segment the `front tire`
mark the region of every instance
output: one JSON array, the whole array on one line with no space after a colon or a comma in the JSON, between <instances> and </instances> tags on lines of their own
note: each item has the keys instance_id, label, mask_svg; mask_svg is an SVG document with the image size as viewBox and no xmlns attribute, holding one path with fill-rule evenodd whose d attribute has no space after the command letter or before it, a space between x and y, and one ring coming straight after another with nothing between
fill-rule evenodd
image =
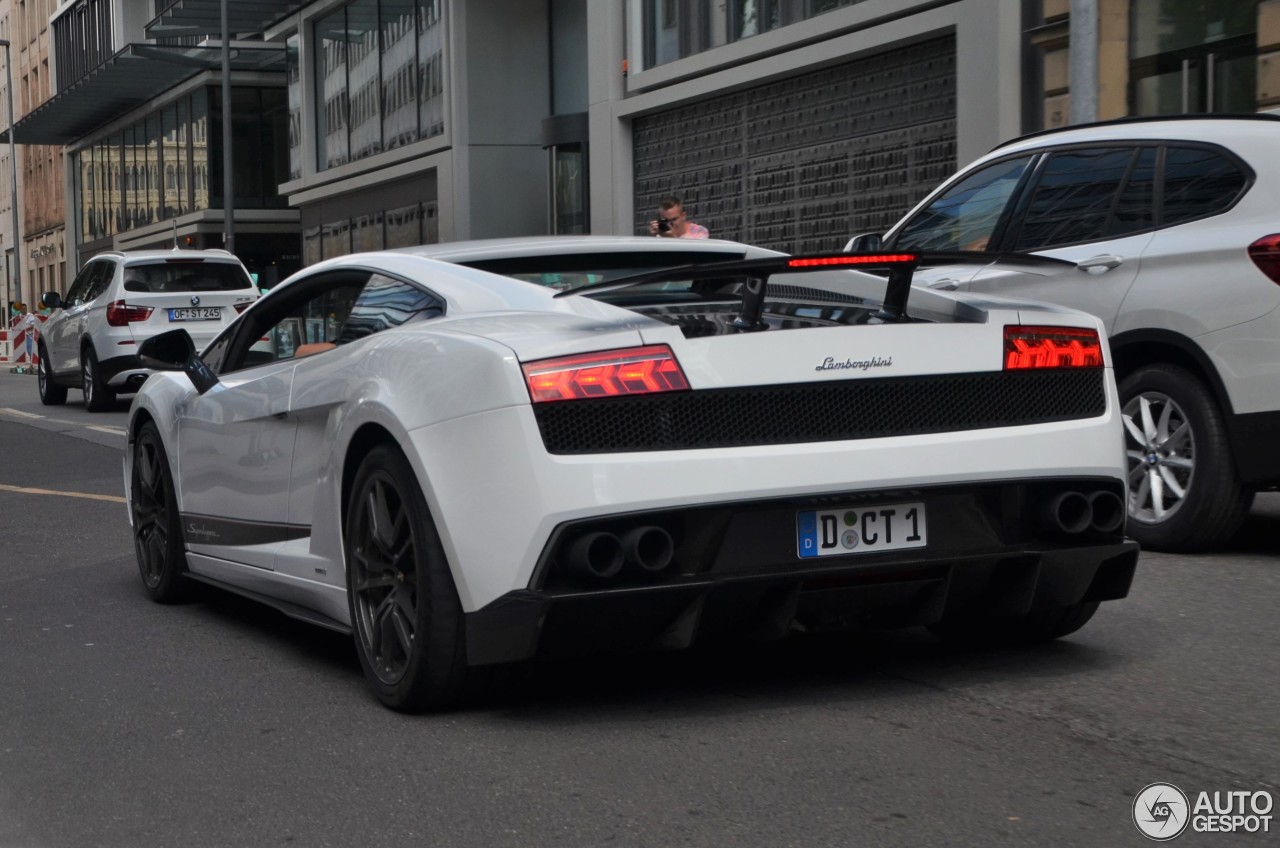
<instances>
[{"instance_id":1,"label":"front tire","mask_svg":"<svg viewBox=\"0 0 1280 848\"><path fill-rule=\"evenodd\" d=\"M349 604L356 650L370 687L386 707L407 712L446 708L457 704L462 698L469 671L466 663L462 608L436 527L410 464L394 446L384 445L374 448L360 464L349 496L344 536Z\"/></svg>"},{"instance_id":2,"label":"front tire","mask_svg":"<svg viewBox=\"0 0 1280 848\"><path fill-rule=\"evenodd\" d=\"M154 423L148 421L142 426L134 443L131 479L131 507L136 557L145 590L152 600L161 603L173 603L185 599L191 589L186 576L187 564L173 479L159 432Z\"/></svg>"},{"instance_id":3,"label":"front tire","mask_svg":"<svg viewBox=\"0 0 1280 848\"><path fill-rule=\"evenodd\" d=\"M67 396L67 388L54 382L45 345L41 343L38 348L38 357L37 374L39 395L42 405L51 406L61 405L65 403Z\"/></svg>"},{"instance_id":4,"label":"front tire","mask_svg":"<svg viewBox=\"0 0 1280 848\"><path fill-rule=\"evenodd\" d=\"M82 353L82 387L86 409L91 412L104 411L112 407L116 399L115 392L108 387L102 376L97 357L92 346L86 346Z\"/></svg>"},{"instance_id":5,"label":"front tire","mask_svg":"<svg viewBox=\"0 0 1280 848\"><path fill-rule=\"evenodd\" d=\"M1157 364L1138 369L1123 379L1119 385L1129 474L1128 534L1146 549L1185 552L1204 550L1224 544L1235 534L1249 510L1254 494L1243 486L1236 471L1222 415L1207 386L1191 372L1172 364Z\"/></svg>"}]
</instances>

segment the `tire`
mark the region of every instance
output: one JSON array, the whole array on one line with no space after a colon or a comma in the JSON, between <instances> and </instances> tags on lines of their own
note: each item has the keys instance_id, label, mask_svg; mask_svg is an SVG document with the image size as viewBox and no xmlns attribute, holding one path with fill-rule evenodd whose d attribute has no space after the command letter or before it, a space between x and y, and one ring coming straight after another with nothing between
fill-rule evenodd
<instances>
[{"instance_id":1,"label":"tire","mask_svg":"<svg viewBox=\"0 0 1280 848\"><path fill-rule=\"evenodd\" d=\"M1050 641L1073 633L1085 625L1097 611L1100 602L1084 602L1076 604L1034 611L1025 615L1008 617L968 617L944 620L928 627L934 635L946 641L985 646L1031 644Z\"/></svg>"},{"instance_id":2,"label":"tire","mask_svg":"<svg viewBox=\"0 0 1280 848\"><path fill-rule=\"evenodd\" d=\"M460 600L433 519L411 466L396 447L383 445L374 448L359 465L349 496L344 535L348 596L356 652L370 686L383 705L402 712L445 709L459 704L469 692L469 679L476 676L466 663L463 616Z\"/></svg>"},{"instance_id":3,"label":"tire","mask_svg":"<svg viewBox=\"0 0 1280 848\"><path fill-rule=\"evenodd\" d=\"M1240 481L1230 448L1223 416L1207 386L1191 372L1169 363L1142 367L1125 377L1119 385L1129 475L1128 534L1146 549L1177 552L1195 552L1221 546L1235 534L1249 510L1254 495Z\"/></svg>"},{"instance_id":4,"label":"tire","mask_svg":"<svg viewBox=\"0 0 1280 848\"><path fill-rule=\"evenodd\" d=\"M108 410L113 406L116 398L115 392L107 386L102 377L95 351L92 346L86 345L82 353L81 361L82 373L82 388L86 409L91 412L96 412Z\"/></svg>"},{"instance_id":5,"label":"tire","mask_svg":"<svg viewBox=\"0 0 1280 848\"><path fill-rule=\"evenodd\" d=\"M54 382L48 360L47 349L42 342L38 349L39 362L37 367L38 389L41 403L46 406L64 405L67 397L67 388Z\"/></svg>"},{"instance_id":6,"label":"tire","mask_svg":"<svg viewBox=\"0 0 1280 848\"><path fill-rule=\"evenodd\" d=\"M172 475L158 430L151 421L141 427L133 446L130 499L136 557L145 590L152 600L161 603L174 603L185 599L190 593L190 582L186 577L187 563Z\"/></svg>"}]
</instances>

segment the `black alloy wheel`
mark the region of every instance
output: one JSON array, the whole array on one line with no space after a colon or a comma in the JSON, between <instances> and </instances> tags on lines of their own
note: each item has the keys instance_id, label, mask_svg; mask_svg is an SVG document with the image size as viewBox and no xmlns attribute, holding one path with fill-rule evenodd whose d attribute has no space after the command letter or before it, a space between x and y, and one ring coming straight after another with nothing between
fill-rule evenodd
<instances>
[{"instance_id":1,"label":"black alloy wheel","mask_svg":"<svg viewBox=\"0 0 1280 848\"><path fill-rule=\"evenodd\" d=\"M131 510L136 557L145 590L152 599L161 603L173 603L185 598L189 590L186 574L187 566L173 479L161 439L155 424L149 421L142 426L134 443L131 479Z\"/></svg>"},{"instance_id":2,"label":"black alloy wheel","mask_svg":"<svg viewBox=\"0 0 1280 848\"><path fill-rule=\"evenodd\" d=\"M48 406L61 405L66 402L67 392L66 387L56 384L52 379L46 346L42 342L38 348L37 376L39 396L42 404Z\"/></svg>"},{"instance_id":3,"label":"black alloy wheel","mask_svg":"<svg viewBox=\"0 0 1280 848\"><path fill-rule=\"evenodd\" d=\"M349 604L357 653L371 688L387 707L406 712L450 707L460 700L469 675L465 657L462 609L438 534L412 467L396 447L385 445L374 448L359 465L349 497L345 525L345 545Z\"/></svg>"},{"instance_id":4,"label":"black alloy wheel","mask_svg":"<svg viewBox=\"0 0 1280 848\"><path fill-rule=\"evenodd\" d=\"M82 387L86 409L92 412L97 412L107 410L115 403L115 392L109 388L102 377L97 356L92 346L87 345L82 352Z\"/></svg>"}]
</instances>

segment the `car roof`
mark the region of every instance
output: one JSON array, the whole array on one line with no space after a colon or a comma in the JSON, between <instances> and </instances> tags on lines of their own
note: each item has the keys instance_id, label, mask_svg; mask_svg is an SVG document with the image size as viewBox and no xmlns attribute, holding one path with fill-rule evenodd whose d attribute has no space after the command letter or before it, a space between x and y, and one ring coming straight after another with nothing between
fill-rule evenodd
<instances>
[{"instance_id":1,"label":"car roof","mask_svg":"<svg viewBox=\"0 0 1280 848\"><path fill-rule=\"evenodd\" d=\"M110 258L123 260L126 265L132 264L161 262L175 259L184 260L201 260L239 264L239 259L229 252L221 249L189 250L147 250L109 251L92 256L89 261L100 258Z\"/></svg>"},{"instance_id":2,"label":"car roof","mask_svg":"<svg viewBox=\"0 0 1280 848\"><path fill-rule=\"evenodd\" d=\"M1280 115L1264 113L1238 115L1191 115L1126 118L1057 128L1031 133L999 144L990 151L1004 153L1055 145L1104 140L1171 140L1216 142L1227 144L1240 139L1264 139L1274 145L1280 137Z\"/></svg>"},{"instance_id":3,"label":"car roof","mask_svg":"<svg viewBox=\"0 0 1280 848\"><path fill-rule=\"evenodd\" d=\"M395 251L459 264L497 259L567 255L585 255L607 253L730 253L746 257L760 257L781 255L776 251L732 241L715 239L674 239L634 236L609 236L563 235L484 239L441 243L394 249Z\"/></svg>"}]
</instances>

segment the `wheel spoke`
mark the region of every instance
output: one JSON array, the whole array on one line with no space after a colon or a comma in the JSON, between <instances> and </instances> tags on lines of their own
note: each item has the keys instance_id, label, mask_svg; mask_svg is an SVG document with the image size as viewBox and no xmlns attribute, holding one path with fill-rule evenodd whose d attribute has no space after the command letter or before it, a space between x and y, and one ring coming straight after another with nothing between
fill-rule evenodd
<instances>
[{"instance_id":1,"label":"wheel spoke","mask_svg":"<svg viewBox=\"0 0 1280 848\"><path fill-rule=\"evenodd\" d=\"M1134 497L1138 510L1146 510L1151 494L1151 479L1149 474L1143 469L1142 477Z\"/></svg>"},{"instance_id":2,"label":"wheel spoke","mask_svg":"<svg viewBox=\"0 0 1280 848\"><path fill-rule=\"evenodd\" d=\"M1162 465L1159 469L1159 476L1171 492L1179 499L1185 498L1185 490L1176 478L1172 471L1166 466Z\"/></svg>"},{"instance_id":3,"label":"wheel spoke","mask_svg":"<svg viewBox=\"0 0 1280 848\"><path fill-rule=\"evenodd\" d=\"M1180 448L1183 444L1189 444L1190 429L1188 422L1184 421L1158 446L1172 450Z\"/></svg>"},{"instance_id":4,"label":"wheel spoke","mask_svg":"<svg viewBox=\"0 0 1280 848\"><path fill-rule=\"evenodd\" d=\"M1161 465L1187 471L1188 472L1192 471L1194 467L1194 461L1190 458L1175 456L1170 456L1161 460Z\"/></svg>"},{"instance_id":5,"label":"wheel spoke","mask_svg":"<svg viewBox=\"0 0 1280 848\"><path fill-rule=\"evenodd\" d=\"M1146 440L1144 435L1141 430L1135 422L1132 415L1122 415L1122 419L1126 430L1128 434L1140 448L1146 446Z\"/></svg>"},{"instance_id":6,"label":"wheel spoke","mask_svg":"<svg viewBox=\"0 0 1280 848\"><path fill-rule=\"evenodd\" d=\"M390 588L394 587L397 582L397 578L389 572L385 572L375 577L368 577L355 583L354 590L358 593L366 592L373 589Z\"/></svg>"},{"instance_id":7,"label":"wheel spoke","mask_svg":"<svg viewBox=\"0 0 1280 848\"><path fill-rule=\"evenodd\" d=\"M368 501L368 508L371 538L375 541L385 550L391 543L393 539L393 522L387 502L385 488L381 483L377 483L369 490Z\"/></svg>"},{"instance_id":8,"label":"wheel spoke","mask_svg":"<svg viewBox=\"0 0 1280 848\"><path fill-rule=\"evenodd\" d=\"M1171 419L1175 410L1175 405L1170 401L1166 401L1161 409L1156 428L1156 437L1153 443L1158 446L1166 443L1169 437L1169 427Z\"/></svg>"},{"instance_id":9,"label":"wheel spoke","mask_svg":"<svg viewBox=\"0 0 1280 848\"><path fill-rule=\"evenodd\" d=\"M1156 436L1156 427L1151 412L1151 401L1145 395L1139 398L1142 423L1142 430L1144 437L1144 444L1150 445L1154 444Z\"/></svg>"},{"instance_id":10,"label":"wheel spoke","mask_svg":"<svg viewBox=\"0 0 1280 848\"><path fill-rule=\"evenodd\" d=\"M412 627L409 621L405 617L402 611L398 610L391 617L391 621L394 627L394 634L406 660L412 653L413 636Z\"/></svg>"},{"instance_id":11,"label":"wheel spoke","mask_svg":"<svg viewBox=\"0 0 1280 848\"><path fill-rule=\"evenodd\" d=\"M1153 510L1157 520L1161 520L1165 517L1166 511L1164 503L1164 485L1162 477L1154 468L1149 475Z\"/></svg>"}]
</instances>

